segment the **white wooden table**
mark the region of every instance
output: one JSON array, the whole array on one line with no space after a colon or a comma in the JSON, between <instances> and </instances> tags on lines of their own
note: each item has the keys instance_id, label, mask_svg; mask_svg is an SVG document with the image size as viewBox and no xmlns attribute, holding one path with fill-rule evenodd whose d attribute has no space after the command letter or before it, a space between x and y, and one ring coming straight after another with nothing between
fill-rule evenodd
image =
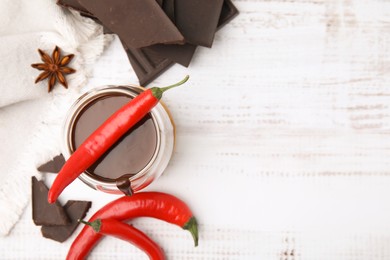
<instances>
[{"instance_id":1,"label":"white wooden table","mask_svg":"<svg viewBox=\"0 0 390 260\"><path fill-rule=\"evenodd\" d=\"M390 2L385 0L307 0L295 1L235 0L240 15L216 34L213 49L199 48L189 69L176 65L150 85L160 85L175 82L186 74L191 74L190 87L178 89L167 94L164 98L173 115L177 128L177 145L174 156L164 175L147 189L169 192L185 200L196 214L200 225L200 246L194 249L189 233L169 224L150 219L139 219L131 222L149 235L164 248L168 259L273 259L277 260L320 259L390 259ZM30 204L10 236L0 239L0 259L64 259L75 234L63 244L41 238L39 228L32 224ZM117 40L94 67L93 75L89 87L110 84L137 83L136 78ZM143 253L127 243L107 237L94 250L88 259L147 259ZM91 190L78 180L66 190L63 199L86 199L94 201L88 216L116 197Z\"/></svg>"}]
</instances>

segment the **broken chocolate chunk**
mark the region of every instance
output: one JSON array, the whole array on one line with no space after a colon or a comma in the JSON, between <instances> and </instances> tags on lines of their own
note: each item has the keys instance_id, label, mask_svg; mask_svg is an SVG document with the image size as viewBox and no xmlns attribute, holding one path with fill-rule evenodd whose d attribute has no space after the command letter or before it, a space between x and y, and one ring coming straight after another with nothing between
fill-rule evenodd
<instances>
[{"instance_id":1,"label":"broken chocolate chunk","mask_svg":"<svg viewBox=\"0 0 390 260\"><path fill-rule=\"evenodd\" d=\"M209 47L211 47L217 27L222 8L223 2L225 0L199 0L195 1L191 0L175 0L175 24L184 37L187 43Z\"/></svg>"},{"instance_id":2,"label":"broken chocolate chunk","mask_svg":"<svg viewBox=\"0 0 390 260\"><path fill-rule=\"evenodd\" d=\"M91 201L78 201L70 200L65 204L64 209L69 217L71 222L67 225L57 226L42 226L41 231L43 236L50 239L60 242L63 242L71 236L79 224L78 220L83 219L91 206Z\"/></svg>"},{"instance_id":3,"label":"broken chocolate chunk","mask_svg":"<svg viewBox=\"0 0 390 260\"><path fill-rule=\"evenodd\" d=\"M196 50L196 46L192 44L187 43L185 44L157 44L147 47L139 49L135 48L127 48L124 43L124 46L131 64L139 79L140 84L144 86L153 80L159 75L173 65L173 61L187 67L188 67ZM186 10L186 12L192 12L191 8L183 8L189 5L199 6L193 11L200 15L193 15L194 21L190 22L198 25L204 22L208 19L212 19L212 24L196 32L206 34L201 37L207 38L212 41L215 31L209 29L214 27L215 21L220 7L219 2L208 1L203 0L199 1L177 0L157 0L157 2L162 8L165 13L173 23L177 24L176 15L181 10ZM217 21L218 30L237 15L238 11L231 0L224 0L221 8L219 17ZM80 11L82 14L87 10L77 7L79 3L72 5L76 0L58 0L64 5ZM91 17L92 14L88 14L90 18L103 25L104 33L112 33L111 30L95 17ZM206 12L200 11L204 2L214 7ZM214 18L204 17L212 14L216 16ZM177 7L177 1L179 1L179 11ZM178 22L183 22L183 19Z\"/></svg>"},{"instance_id":4,"label":"broken chocolate chunk","mask_svg":"<svg viewBox=\"0 0 390 260\"><path fill-rule=\"evenodd\" d=\"M162 9L163 9L165 13L174 24L175 22L175 15L174 0L164 0L164 2L162 4Z\"/></svg>"},{"instance_id":5,"label":"broken chocolate chunk","mask_svg":"<svg viewBox=\"0 0 390 260\"><path fill-rule=\"evenodd\" d=\"M157 0L155 1L159 4L160 8L162 6L164 1L162 0Z\"/></svg>"},{"instance_id":6,"label":"broken chocolate chunk","mask_svg":"<svg viewBox=\"0 0 390 260\"><path fill-rule=\"evenodd\" d=\"M194 45L187 43L183 45L169 45L159 44L147 47L145 47L151 50L157 54L181 65L188 67L191 61L197 47ZM236 16L238 15L238 10L230 0L225 0L223 4L221 13L219 18L217 30L218 30L230 21ZM167 10L163 10L167 13Z\"/></svg>"},{"instance_id":7,"label":"broken chocolate chunk","mask_svg":"<svg viewBox=\"0 0 390 260\"><path fill-rule=\"evenodd\" d=\"M52 204L48 203L48 189L42 180L38 181L36 177L32 177L32 215L35 225L65 225L69 223L69 219L66 213L58 201Z\"/></svg>"},{"instance_id":8,"label":"broken chocolate chunk","mask_svg":"<svg viewBox=\"0 0 390 260\"><path fill-rule=\"evenodd\" d=\"M56 156L50 161L49 161L38 167L38 171L42 172L57 173L59 172L65 163L65 159L62 154Z\"/></svg>"},{"instance_id":9,"label":"broken chocolate chunk","mask_svg":"<svg viewBox=\"0 0 390 260\"><path fill-rule=\"evenodd\" d=\"M57 5L70 9L80 12L81 15L96 19L96 17L80 4L78 0L57 0ZM163 0L156 0L160 7L163 5ZM170 0L172 1L174 0Z\"/></svg>"},{"instance_id":10,"label":"broken chocolate chunk","mask_svg":"<svg viewBox=\"0 0 390 260\"><path fill-rule=\"evenodd\" d=\"M139 48L161 43L168 44L176 43L174 44L184 43L184 37L164 12L155 0L113 0L109 1L103 0L79 0L79 3L95 16L107 27L124 41L128 47Z\"/></svg>"},{"instance_id":11,"label":"broken chocolate chunk","mask_svg":"<svg viewBox=\"0 0 390 260\"><path fill-rule=\"evenodd\" d=\"M156 53L156 54L169 59L186 67L188 67L191 61L197 47L197 46L191 44L177 45L168 45L158 44L156 45L150 46L142 49L148 49Z\"/></svg>"},{"instance_id":12,"label":"broken chocolate chunk","mask_svg":"<svg viewBox=\"0 0 390 260\"><path fill-rule=\"evenodd\" d=\"M229 22L235 17L239 14L239 12L237 8L234 5L231 0L225 0L223 4L222 9L218 23L218 29L219 29Z\"/></svg>"},{"instance_id":13,"label":"broken chocolate chunk","mask_svg":"<svg viewBox=\"0 0 390 260\"><path fill-rule=\"evenodd\" d=\"M148 48L143 49L129 48L124 45L127 54L130 62L139 80L140 86L145 86L156 78L162 73L173 65L174 63L170 60L152 52L147 49Z\"/></svg>"}]
</instances>

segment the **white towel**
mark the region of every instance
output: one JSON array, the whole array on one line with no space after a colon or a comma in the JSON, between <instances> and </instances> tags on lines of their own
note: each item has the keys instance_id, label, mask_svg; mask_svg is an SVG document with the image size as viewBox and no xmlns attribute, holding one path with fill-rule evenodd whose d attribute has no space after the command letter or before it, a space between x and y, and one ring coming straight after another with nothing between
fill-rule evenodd
<instances>
[{"instance_id":1,"label":"white towel","mask_svg":"<svg viewBox=\"0 0 390 260\"><path fill-rule=\"evenodd\" d=\"M111 41L111 36L104 35L101 27L89 19L81 17L78 13L69 11L57 6L55 0L1 0L0 6L0 139L0 235L7 235L18 220L29 200L31 192L30 177L38 174L36 167L58 153L62 122L68 108L79 95L79 88L86 83L88 74L85 67L95 61L102 53L105 46ZM76 58L68 65L78 71L66 77L70 88L65 90L61 85L56 85L51 93L47 93L47 80L34 85L35 78L39 75L40 71L33 69L30 64L41 62L37 49L39 48L51 54L56 45L62 49L63 54L74 53Z\"/></svg>"}]
</instances>

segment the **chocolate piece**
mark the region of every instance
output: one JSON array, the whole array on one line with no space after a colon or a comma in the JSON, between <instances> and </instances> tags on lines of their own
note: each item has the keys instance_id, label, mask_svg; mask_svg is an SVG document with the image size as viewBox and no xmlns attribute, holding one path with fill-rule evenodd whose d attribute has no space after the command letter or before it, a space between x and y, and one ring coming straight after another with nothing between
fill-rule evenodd
<instances>
[{"instance_id":1,"label":"chocolate piece","mask_svg":"<svg viewBox=\"0 0 390 260\"><path fill-rule=\"evenodd\" d=\"M147 47L145 47L162 56L169 59L186 67L188 67L196 50L196 46L191 44L177 45L167 45L159 44ZM221 13L219 18L217 31L218 30L230 21L239 14L237 9L230 0L225 0L223 4Z\"/></svg>"},{"instance_id":2,"label":"chocolate piece","mask_svg":"<svg viewBox=\"0 0 390 260\"><path fill-rule=\"evenodd\" d=\"M64 209L69 217L71 222L67 225L57 226L42 226L41 231L42 235L47 238L60 242L63 242L71 236L79 224L78 220L83 219L86 215L91 206L91 201L76 201L70 200L65 204Z\"/></svg>"},{"instance_id":3,"label":"chocolate piece","mask_svg":"<svg viewBox=\"0 0 390 260\"><path fill-rule=\"evenodd\" d=\"M195 52L197 46L191 44L177 45L168 45L159 44L155 45L144 48L144 50L146 49L156 53L156 54L169 59L186 67L188 67L190 63Z\"/></svg>"},{"instance_id":4,"label":"chocolate piece","mask_svg":"<svg viewBox=\"0 0 390 260\"><path fill-rule=\"evenodd\" d=\"M220 17L218 23L218 30L229 22L235 17L239 14L239 12L237 8L234 5L231 0L225 0L223 4Z\"/></svg>"},{"instance_id":5,"label":"chocolate piece","mask_svg":"<svg viewBox=\"0 0 390 260\"><path fill-rule=\"evenodd\" d=\"M43 172L58 173L61 169L65 163L65 159L62 154L56 156L50 161L49 161L42 165L38 167L38 171Z\"/></svg>"},{"instance_id":6,"label":"chocolate piece","mask_svg":"<svg viewBox=\"0 0 390 260\"><path fill-rule=\"evenodd\" d=\"M162 6L164 1L162 0L157 0L155 1L159 4L160 8Z\"/></svg>"},{"instance_id":7,"label":"chocolate piece","mask_svg":"<svg viewBox=\"0 0 390 260\"><path fill-rule=\"evenodd\" d=\"M146 85L153 80L164 71L173 65L173 61L187 67L188 67L196 49L196 46L191 44L177 45L156 44L152 46L146 47L141 50L132 48L130 49L125 46L129 59L139 79L141 85ZM223 3L221 13L218 22L218 29L219 29L235 17L238 13L237 9L230 0L225 0ZM171 20L175 22L175 0L166 0L162 2L162 7L164 11ZM94 18L95 21L103 25L104 31L106 33L113 33L96 18ZM73 0L60 0L63 2L67 2L68 6ZM161 1L157 1L161 6ZM150 66L150 64L155 64L155 66ZM152 51L155 55L151 54Z\"/></svg>"},{"instance_id":8,"label":"chocolate piece","mask_svg":"<svg viewBox=\"0 0 390 260\"><path fill-rule=\"evenodd\" d=\"M139 80L140 86L145 86L148 84L173 65L175 63L170 60L152 52L147 49L125 48L127 54L130 62Z\"/></svg>"},{"instance_id":9,"label":"chocolate piece","mask_svg":"<svg viewBox=\"0 0 390 260\"><path fill-rule=\"evenodd\" d=\"M132 66L139 80L140 85L145 86L156 78L162 73L173 65L174 63L168 59L157 54L152 53L148 50L144 51L140 49L132 48L127 47L125 43L122 41L123 46L126 51L127 55ZM105 26L100 20L95 17L88 16L96 22L102 25L104 33L113 33L110 29ZM73 0L61 0L70 6L72 1ZM73 10L74 9L78 8L73 5L72 6ZM163 1L156 1L160 4Z\"/></svg>"},{"instance_id":10,"label":"chocolate piece","mask_svg":"<svg viewBox=\"0 0 390 260\"><path fill-rule=\"evenodd\" d=\"M57 0L57 5L74 10L80 12L81 15L86 16L90 18L97 19L96 17L80 4L78 0ZM163 4L163 0L156 0L156 1L161 8Z\"/></svg>"},{"instance_id":11,"label":"chocolate piece","mask_svg":"<svg viewBox=\"0 0 390 260\"><path fill-rule=\"evenodd\" d=\"M93 14L91 13L86 9L76 0L58 0L57 3L57 5L77 11L81 12L79 13L81 14L88 17L93 17Z\"/></svg>"},{"instance_id":12,"label":"chocolate piece","mask_svg":"<svg viewBox=\"0 0 390 260\"><path fill-rule=\"evenodd\" d=\"M58 201L52 204L48 203L47 199L48 189L43 181L38 181L36 177L32 177L32 215L35 225L65 225L69 223L69 219L64 210Z\"/></svg>"},{"instance_id":13,"label":"chocolate piece","mask_svg":"<svg viewBox=\"0 0 390 260\"><path fill-rule=\"evenodd\" d=\"M198 1L190 0L175 0L175 23L180 32L184 35L186 42L191 44L204 46L207 47L211 47L213 41L221 11L222 10L223 0L196 0Z\"/></svg>"},{"instance_id":14,"label":"chocolate piece","mask_svg":"<svg viewBox=\"0 0 390 260\"><path fill-rule=\"evenodd\" d=\"M186 67L188 67L196 50L196 46L191 44L177 45L170 45L159 44L151 46L142 49L144 53L150 53L149 51L153 52L158 56L180 64ZM230 21L239 14L237 9L230 0L225 0L223 4L221 13L219 18L218 25L218 29L219 29ZM145 78L148 76L143 73L138 64L144 64L149 62L144 60L142 54L137 56L138 60L134 62L134 57L129 57L131 63L139 79L140 79L141 85L145 85L157 77L161 72L147 80L142 80L141 76ZM163 6L164 8L165 3L169 0L165 0ZM137 52L143 52L138 50L134 50ZM168 67L163 70L164 71L170 67ZM165 13L168 11L164 9ZM151 72L150 75L154 75Z\"/></svg>"},{"instance_id":15,"label":"chocolate piece","mask_svg":"<svg viewBox=\"0 0 390 260\"><path fill-rule=\"evenodd\" d=\"M174 24L175 22L175 9L174 4L175 4L174 0L164 0L163 4L162 5L162 9L163 9L165 13Z\"/></svg>"},{"instance_id":16,"label":"chocolate piece","mask_svg":"<svg viewBox=\"0 0 390 260\"><path fill-rule=\"evenodd\" d=\"M155 0L113 0L109 1L103 0L79 0L79 3L86 8L89 12L93 14L106 26L113 32L117 34L126 44L128 47L139 48L161 43L169 44L176 43L184 43L184 37L165 14Z\"/></svg>"}]
</instances>

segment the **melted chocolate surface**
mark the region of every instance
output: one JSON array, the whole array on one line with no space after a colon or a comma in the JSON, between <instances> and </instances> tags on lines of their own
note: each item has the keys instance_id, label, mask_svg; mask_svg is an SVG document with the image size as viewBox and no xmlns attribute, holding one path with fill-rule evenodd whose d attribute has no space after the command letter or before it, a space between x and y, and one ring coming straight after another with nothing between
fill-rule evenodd
<instances>
[{"instance_id":1,"label":"melted chocolate surface","mask_svg":"<svg viewBox=\"0 0 390 260\"><path fill-rule=\"evenodd\" d=\"M100 179L104 181L114 181L124 175L132 176L136 174L148 164L154 155L157 145L157 131L153 119L149 113L123 136L96 162L86 172L94 178ZM93 101L83 109L75 120L72 139L72 149L74 150L81 145L88 136L95 130L110 116L117 110L131 100L131 97L119 94L115 95L101 97Z\"/></svg>"}]
</instances>

